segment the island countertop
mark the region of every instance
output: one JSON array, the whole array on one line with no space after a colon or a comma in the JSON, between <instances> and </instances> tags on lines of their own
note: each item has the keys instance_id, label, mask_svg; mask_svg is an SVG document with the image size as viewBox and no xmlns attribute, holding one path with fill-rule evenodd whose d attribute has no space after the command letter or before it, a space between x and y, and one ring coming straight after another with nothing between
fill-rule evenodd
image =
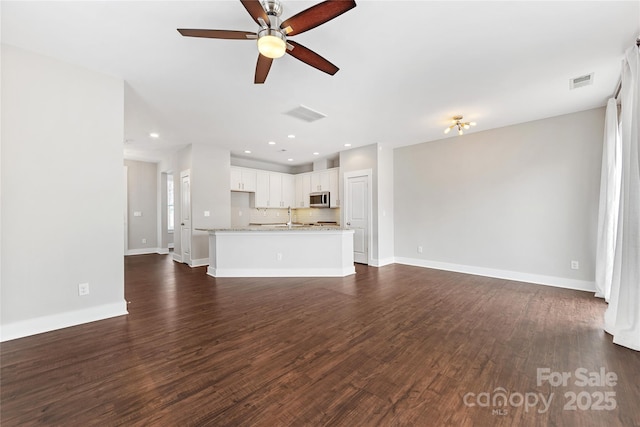
<instances>
[{"instance_id":1,"label":"island countertop","mask_svg":"<svg viewBox=\"0 0 640 427\"><path fill-rule=\"evenodd\" d=\"M342 231L353 232L353 229L339 226L329 226L321 225L323 226L311 225L294 225L290 227L286 225L249 225L249 226L222 228L196 228L197 231L202 231L211 233L216 232L244 232L249 231L254 232L267 232L296 231Z\"/></svg>"}]
</instances>

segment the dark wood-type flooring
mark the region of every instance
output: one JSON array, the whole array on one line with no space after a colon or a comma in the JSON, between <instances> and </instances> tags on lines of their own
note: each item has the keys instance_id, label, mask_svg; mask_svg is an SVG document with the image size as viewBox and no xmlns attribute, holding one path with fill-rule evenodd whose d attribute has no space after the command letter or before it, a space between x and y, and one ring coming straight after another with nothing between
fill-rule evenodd
<instances>
[{"instance_id":1,"label":"dark wood-type flooring","mask_svg":"<svg viewBox=\"0 0 640 427\"><path fill-rule=\"evenodd\" d=\"M206 276L204 267L192 269L161 255L126 257L126 293L130 315L1 343L1 426L23 425L228 426L375 426L640 426L640 353L615 345L601 327L606 304L588 293L400 265L373 268L358 266L357 275L345 278L266 278L216 279ZM614 372L618 377L614 386L577 386L575 370ZM537 385L537 368L572 374L566 386ZM551 398L551 403L533 405L533 396ZM496 399L502 391L510 400L505 407ZM530 400L530 408L522 404L522 397ZM571 409L571 393L578 398Z\"/></svg>"}]
</instances>

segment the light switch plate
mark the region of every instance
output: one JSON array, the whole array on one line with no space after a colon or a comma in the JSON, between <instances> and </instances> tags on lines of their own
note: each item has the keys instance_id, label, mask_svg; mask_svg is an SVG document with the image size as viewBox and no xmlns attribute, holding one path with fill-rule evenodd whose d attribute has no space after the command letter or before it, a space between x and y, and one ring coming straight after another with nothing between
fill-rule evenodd
<instances>
[{"instance_id":1,"label":"light switch plate","mask_svg":"<svg viewBox=\"0 0 640 427\"><path fill-rule=\"evenodd\" d=\"M204 211L204 216L206 217L210 217L210 211Z\"/></svg>"}]
</instances>

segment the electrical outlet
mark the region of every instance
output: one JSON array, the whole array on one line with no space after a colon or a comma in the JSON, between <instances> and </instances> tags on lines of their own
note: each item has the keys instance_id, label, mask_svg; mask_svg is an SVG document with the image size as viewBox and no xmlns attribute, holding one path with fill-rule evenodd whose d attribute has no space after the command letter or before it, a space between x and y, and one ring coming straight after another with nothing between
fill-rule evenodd
<instances>
[{"instance_id":1,"label":"electrical outlet","mask_svg":"<svg viewBox=\"0 0 640 427\"><path fill-rule=\"evenodd\" d=\"M423 254L423 248L422 246L418 246L417 248L417 252L421 254L422 252Z\"/></svg>"},{"instance_id":2,"label":"electrical outlet","mask_svg":"<svg viewBox=\"0 0 640 427\"><path fill-rule=\"evenodd\" d=\"M210 217L210 211L204 211L204 217Z\"/></svg>"},{"instance_id":3,"label":"electrical outlet","mask_svg":"<svg viewBox=\"0 0 640 427\"><path fill-rule=\"evenodd\" d=\"M571 264L571 269L576 270L580 269L579 268L579 261L575 260L572 260L570 266Z\"/></svg>"},{"instance_id":4,"label":"electrical outlet","mask_svg":"<svg viewBox=\"0 0 640 427\"><path fill-rule=\"evenodd\" d=\"M241 210L239 211L238 212L238 216L240 216L240 218L243 214Z\"/></svg>"},{"instance_id":5,"label":"electrical outlet","mask_svg":"<svg viewBox=\"0 0 640 427\"><path fill-rule=\"evenodd\" d=\"M90 283L82 283L78 285L78 295L81 296L87 295L90 293L89 284Z\"/></svg>"},{"instance_id":6,"label":"electrical outlet","mask_svg":"<svg viewBox=\"0 0 640 427\"><path fill-rule=\"evenodd\" d=\"M278 261L282 261L282 253L277 253L277 259Z\"/></svg>"},{"instance_id":7,"label":"electrical outlet","mask_svg":"<svg viewBox=\"0 0 640 427\"><path fill-rule=\"evenodd\" d=\"M142 238L142 243L145 244L147 243L147 239L146 238Z\"/></svg>"}]
</instances>

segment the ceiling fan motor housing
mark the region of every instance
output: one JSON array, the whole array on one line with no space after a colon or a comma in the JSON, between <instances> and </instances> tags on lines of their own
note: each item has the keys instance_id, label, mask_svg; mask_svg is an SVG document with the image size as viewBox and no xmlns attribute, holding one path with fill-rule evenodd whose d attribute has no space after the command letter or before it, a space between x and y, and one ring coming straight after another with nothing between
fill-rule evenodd
<instances>
[{"instance_id":1,"label":"ceiling fan motor housing","mask_svg":"<svg viewBox=\"0 0 640 427\"><path fill-rule=\"evenodd\" d=\"M280 1L278 0L262 0L262 4L267 14L271 16L271 15L276 16L281 16L283 9L283 8Z\"/></svg>"}]
</instances>

